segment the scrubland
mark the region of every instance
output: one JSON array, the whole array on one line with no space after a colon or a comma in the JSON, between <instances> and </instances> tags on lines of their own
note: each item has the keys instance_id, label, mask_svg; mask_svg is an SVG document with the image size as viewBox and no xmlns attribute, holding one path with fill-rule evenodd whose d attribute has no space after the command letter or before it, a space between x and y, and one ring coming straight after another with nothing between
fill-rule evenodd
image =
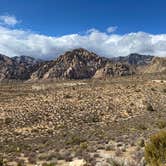
<instances>
[{"instance_id":1,"label":"scrubland","mask_svg":"<svg viewBox=\"0 0 166 166\"><path fill-rule=\"evenodd\" d=\"M156 163L151 162L151 157L149 160L150 150L150 137L155 134L166 130L166 74L148 74L146 75L138 75L127 77L108 78L104 80L59 80L40 82L26 82L22 83L18 82L0 83L0 165L20 166L25 165L40 165L51 166L55 165L62 166L82 165L97 166L142 166L147 164L151 165ZM162 156L161 163L163 164L166 160Z\"/></svg>"}]
</instances>

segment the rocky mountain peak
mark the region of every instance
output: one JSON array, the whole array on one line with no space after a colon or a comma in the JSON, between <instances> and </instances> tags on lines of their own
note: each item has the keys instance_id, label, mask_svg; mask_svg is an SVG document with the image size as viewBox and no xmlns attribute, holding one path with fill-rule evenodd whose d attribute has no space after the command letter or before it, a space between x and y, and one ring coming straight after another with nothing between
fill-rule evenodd
<instances>
[{"instance_id":1,"label":"rocky mountain peak","mask_svg":"<svg viewBox=\"0 0 166 166\"><path fill-rule=\"evenodd\" d=\"M99 56L92 52L89 52L88 50L81 48L77 48L79 49L73 49L75 50L65 52L65 53L58 58L56 59L59 60L66 60L70 61L74 59L76 60L80 60L80 61L84 59L89 60L99 58Z\"/></svg>"},{"instance_id":2,"label":"rocky mountain peak","mask_svg":"<svg viewBox=\"0 0 166 166\"><path fill-rule=\"evenodd\" d=\"M35 73L34 72L31 78L33 79L37 79L40 75L40 78L47 79L59 78L78 79L90 78L95 74L96 70L102 67L106 64L107 60L107 58L104 58L99 56L94 53L88 51L82 48L78 48L80 49L75 49L71 51L66 52L62 55L60 56L52 62L48 63L45 67L45 65L41 66Z\"/></svg>"},{"instance_id":3,"label":"rocky mountain peak","mask_svg":"<svg viewBox=\"0 0 166 166\"><path fill-rule=\"evenodd\" d=\"M8 57L2 54L0 54L0 63L5 62L11 62L11 59Z\"/></svg>"},{"instance_id":4,"label":"rocky mountain peak","mask_svg":"<svg viewBox=\"0 0 166 166\"><path fill-rule=\"evenodd\" d=\"M135 73L146 73L161 72L166 71L166 58L162 58L146 55L142 55L135 53L129 55L125 57L116 57L111 59L99 56L98 55L83 48L78 48L73 50L65 52L65 53L54 60L50 61L43 61L27 56L12 57L12 58L8 57L4 55L0 54L0 80L10 79L25 80L53 79L81 79L100 78L110 76L108 77L131 75Z\"/></svg>"}]
</instances>

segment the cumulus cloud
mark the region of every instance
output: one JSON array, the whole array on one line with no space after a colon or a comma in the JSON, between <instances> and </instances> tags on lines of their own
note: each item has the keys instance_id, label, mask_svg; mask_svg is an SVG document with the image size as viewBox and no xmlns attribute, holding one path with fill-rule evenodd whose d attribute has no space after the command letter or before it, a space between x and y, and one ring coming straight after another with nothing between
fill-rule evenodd
<instances>
[{"instance_id":1,"label":"cumulus cloud","mask_svg":"<svg viewBox=\"0 0 166 166\"><path fill-rule=\"evenodd\" d=\"M13 26L19 23L19 22L16 18L15 16L5 15L1 15L0 18L0 24L4 25Z\"/></svg>"},{"instance_id":2,"label":"cumulus cloud","mask_svg":"<svg viewBox=\"0 0 166 166\"><path fill-rule=\"evenodd\" d=\"M116 31L118 27L116 26L111 26L107 28L107 32L110 33L112 33Z\"/></svg>"},{"instance_id":3,"label":"cumulus cloud","mask_svg":"<svg viewBox=\"0 0 166 166\"><path fill-rule=\"evenodd\" d=\"M119 56L125 56L131 53L137 53L164 56L166 55L166 34L161 34L155 35L143 32L130 33L122 35L112 33L102 32L96 29L92 29L88 31L81 35L79 34L71 34L58 37L52 36L48 36L28 31L4 27L0 25L0 34L1 38L0 43L0 53L4 54L8 56L16 56L25 55L32 56L37 58L48 59L54 58L62 54L66 51L76 48L80 48L81 47L95 52L99 55L108 57Z\"/></svg>"}]
</instances>

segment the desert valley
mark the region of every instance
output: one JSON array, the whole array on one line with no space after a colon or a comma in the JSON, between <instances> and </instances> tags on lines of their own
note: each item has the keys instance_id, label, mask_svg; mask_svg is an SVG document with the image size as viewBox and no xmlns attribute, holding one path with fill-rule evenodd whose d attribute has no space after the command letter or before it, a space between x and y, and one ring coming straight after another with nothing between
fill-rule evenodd
<instances>
[{"instance_id":1,"label":"desert valley","mask_svg":"<svg viewBox=\"0 0 166 166\"><path fill-rule=\"evenodd\" d=\"M0 55L0 152L0 166L68 166L143 166L147 165L152 166L164 166L166 163L166 80L166 58L156 56L142 55L134 53L127 56L108 58L101 56L82 48L78 48L64 53L53 60L46 61L25 56L15 57L10 58L4 55Z\"/></svg>"}]
</instances>

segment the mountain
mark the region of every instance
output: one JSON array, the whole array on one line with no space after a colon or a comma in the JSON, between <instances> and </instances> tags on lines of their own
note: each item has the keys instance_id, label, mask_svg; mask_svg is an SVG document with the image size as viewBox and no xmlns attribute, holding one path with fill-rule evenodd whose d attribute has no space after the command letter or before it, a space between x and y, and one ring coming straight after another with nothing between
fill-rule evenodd
<instances>
[{"instance_id":1,"label":"mountain","mask_svg":"<svg viewBox=\"0 0 166 166\"><path fill-rule=\"evenodd\" d=\"M0 54L0 80L8 80L12 79L21 80L31 80L29 81L52 79L80 79L101 78L110 77L123 76L135 74L139 73L143 74L144 73L153 73L166 71L166 58L162 58L146 55L135 54L131 54L125 57L120 57L110 58L101 57L94 53L82 48L74 49L75 50L65 52L65 53L54 60L48 61L44 61L33 58L28 56L24 56L16 57L11 58L4 55Z\"/></svg>"},{"instance_id":2,"label":"mountain","mask_svg":"<svg viewBox=\"0 0 166 166\"><path fill-rule=\"evenodd\" d=\"M32 74L31 79L31 80L44 79L64 78L67 79L85 79L93 77L93 76L98 69L104 67L108 60L110 59L102 57L101 57L92 52L90 52L84 49L80 48L79 49L75 49L71 51L69 51L60 56L56 59L53 61L52 61L45 63L39 67L39 69Z\"/></svg>"},{"instance_id":3,"label":"mountain","mask_svg":"<svg viewBox=\"0 0 166 166\"><path fill-rule=\"evenodd\" d=\"M150 64L154 56L147 55L143 55L135 53L131 54L127 56L121 57L123 56L111 58L112 61L115 62L127 63L127 64L135 66L142 66Z\"/></svg>"},{"instance_id":4,"label":"mountain","mask_svg":"<svg viewBox=\"0 0 166 166\"><path fill-rule=\"evenodd\" d=\"M15 57L11 58L4 55L0 54L0 80L8 80L12 79L21 80L26 80L30 78L32 72L34 72L38 66L39 63L40 62L31 57L22 56L18 57Z\"/></svg>"},{"instance_id":5,"label":"mountain","mask_svg":"<svg viewBox=\"0 0 166 166\"><path fill-rule=\"evenodd\" d=\"M144 71L144 73L157 73L166 72L166 58L158 57L154 57L151 62L146 68Z\"/></svg>"},{"instance_id":6,"label":"mountain","mask_svg":"<svg viewBox=\"0 0 166 166\"><path fill-rule=\"evenodd\" d=\"M42 60L33 58L34 57L26 56L22 56L24 55L20 56L16 56L11 58L12 60L21 65L22 63L22 65L31 66L36 64L40 62L42 62Z\"/></svg>"},{"instance_id":7,"label":"mountain","mask_svg":"<svg viewBox=\"0 0 166 166\"><path fill-rule=\"evenodd\" d=\"M45 63L41 65L39 69L32 74L31 79L31 80L46 79L53 79L57 78L66 79L78 79L97 78L103 78L111 76L112 77L117 76L121 76L130 75L135 73L134 67L131 67L131 65L116 61L113 61L107 58L101 57L92 52L89 52L89 51L82 48L78 48L80 49L75 49L71 51L69 51L57 58L56 60Z\"/></svg>"},{"instance_id":8,"label":"mountain","mask_svg":"<svg viewBox=\"0 0 166 166\"><path fill-rule=\"evenodd\" d=\"M135 71L134 67L133 67L130 65L124 63L116 62L118 63L109 62L105 65L106 66L102 68L98 70L97 70L93 78L104 78L111 77L124 76L131 75L135 74Z\"/></svg>"}]
</instances>

